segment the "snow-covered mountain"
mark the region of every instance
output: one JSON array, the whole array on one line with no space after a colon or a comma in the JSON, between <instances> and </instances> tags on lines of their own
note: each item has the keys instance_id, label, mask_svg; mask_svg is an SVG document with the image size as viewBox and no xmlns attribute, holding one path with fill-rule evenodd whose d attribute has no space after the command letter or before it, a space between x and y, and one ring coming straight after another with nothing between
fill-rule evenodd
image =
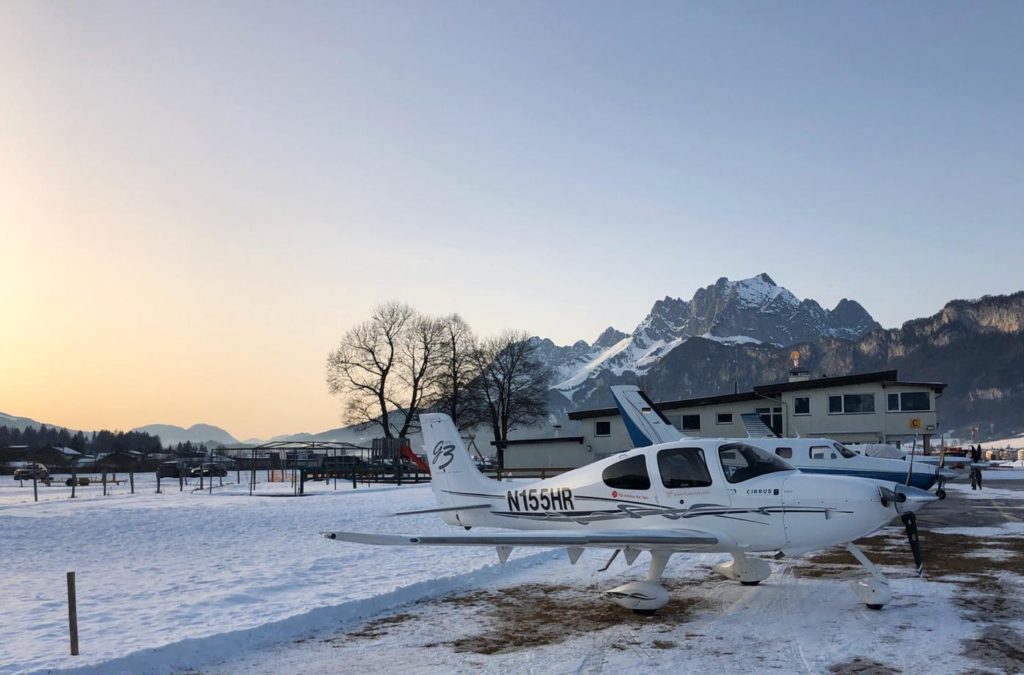
<instances>
[{"instance_id":1,"label":"snow-covered mountain","mask_svg":"<svg viewBox=\"0 0 1024 675\"><path fill-rule=\"evenodd\" d=\"M42 426L42 424L30 418L14 416L3 413L0 413L0 426L5 426L14 429L24 429L30 427L37 427ZM49 427L54 425L45 425Z\"/></svg>"},{"instance_id":2,"label":"snow-covered mountain","mask_svg":"<svg viewBox=\"0 0 1024 675\"><path fill-rule=\"evenodd\" d=\"M765 273L752 278L735 281L722 277L714 284L698 290L689 301L669 296L655 302L650 312L630 334L608 327L591 346L582 340L570 346L557 346L548 339L534 338L538 357L557 373L552 387L571 401L601 374L618 376L627 372L642 375L674 349L692 337L700 337L724 344L763 344L783 346L829 337L845 340L855 340L880 326L862 306L853 300L843 299L830 311L811 299L799 299L787 289L778 285Z\"/></svg>"},{"instance_id":3,"label":"snow-covered mountain","mask_svg":"<svg viewBox=\"0 0 1024 675\"><path fill-rule=\"evenodd\" d=\"M176 425L152 424L134 428L133 431L145 432L160 437L161 443L165 446L188 442L211 445L220 444L225 445L238 444L237 440L222 428L207 424L195 424L187 429Z\"/></svg>"}]
</instances>

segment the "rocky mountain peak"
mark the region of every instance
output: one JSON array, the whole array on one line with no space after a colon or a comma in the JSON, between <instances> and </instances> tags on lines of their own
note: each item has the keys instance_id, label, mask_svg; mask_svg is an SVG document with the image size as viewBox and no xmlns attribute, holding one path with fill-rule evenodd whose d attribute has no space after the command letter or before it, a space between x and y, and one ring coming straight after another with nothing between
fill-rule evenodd
<instances>
[{"instance_id":1,"label":"rocky mountain peak","mask_svg":"<svg viewBox=\"0 0 1024 675\"><path fill-rule=\"evenodd\" d=\"M555 388L566 392L589 386L588 382L605 374L620 376L628 372L643 374L668 354L692 337L700 337L728 345L765 343L782 346L829 337L852 341L878 326L864 308L852 300L843 300L832 313L812 299L800 300L765 272L750 278L734 280L722 276L714 284L697 289L690 300L668 296L656 301L646 316L629 335L610 327L604 331L592 345L586 348L579 342L570 347L557 347L546 340L537 354L558 374Z\"/></svg>"},{"instance_id":2,"label":"rocky mountain peak","mask_svg":"<svg viewBox=\"0 0 1024 675\"><path fill-rule=\"evenodd\" d=\"M624 338L628 336L628 334L618 330L613 327L609 326L598 337L593 344L594 347L600 347L605 348L613 346Z\"/></svg>"}]
</instances>

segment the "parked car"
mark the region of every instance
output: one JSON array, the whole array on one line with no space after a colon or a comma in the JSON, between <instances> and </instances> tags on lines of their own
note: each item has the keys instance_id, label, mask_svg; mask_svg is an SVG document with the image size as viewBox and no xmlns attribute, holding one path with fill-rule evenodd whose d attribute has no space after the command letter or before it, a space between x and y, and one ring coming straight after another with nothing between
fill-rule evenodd
<instances>
[{"instance_id":1,"label":"parked car","mask_svg":"<svg viewBox=\"0 0 1024 675\"><path fill-rule=\"evenodd\" d=\"M157 467L156 474L158 478L178 478L180 477L178 461L166 461L168 462L163 462Z\"/></svg>"},{"instance_id":2,"label":"parked car","mask_svg":"<svg viewBox=\"0 0 1024 675\"><path fill-rule=\"evenodd\" d=\"M335 471L339 471L348 474L355 470L357 474L362 474L369 473L374 470L369 463L359 457L350 455L340 455L336 456L324 456L321 466L324 470Z\"/></svg>"},{"instance_id":3,"label":"parked car","mask_svg":"<svg viewBox=\"0 0 1024 675\"><path fill-rule=\"evenodd\" d=\"M34 478L39 481L50 481L50 475L48 469L44 465L37 463L32 464L26 464L18 468L14 471L13 478L16 480L31 480Z\"/></svg>"},{"instance_id":4,"label":"parked car","mask_svg":"<svg viewBox=\"0 0 1024 675\"><path fill-rule=\"evenodd\" d=\"M195 477L204 476L214 476L223 477L227 475L227 469L223 464L211 463L203 463L201 466L192 468L190 472L191 476Z\"/></svg>"}]
</instances>

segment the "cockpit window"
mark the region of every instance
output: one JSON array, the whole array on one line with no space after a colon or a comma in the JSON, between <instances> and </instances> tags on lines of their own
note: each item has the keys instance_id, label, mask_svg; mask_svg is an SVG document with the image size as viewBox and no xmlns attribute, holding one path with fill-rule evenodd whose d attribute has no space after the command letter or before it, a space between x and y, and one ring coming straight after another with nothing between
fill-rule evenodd
<instances>
[{"instance_id":1,"label":"cockpit window","mask_svg":"<svg viewBox=\"0 0 1024 675\"><path fill-rule=\"evenodd\" d=\"M664 487L671 489L710 486L712 482L702 450L698 448L673 448L660 451L657 456L659 470Z\"/></svg>"},{"instance_id":2,"label":"cockpit window","mask_svg":"<svg viewBox=\"0 0 1024 675\"><path fill-rule=\"evenodd\" d=\"M745 444L737 443L732 443L719 446L719 456L726 479L731 483L739 483L763 475L774 472L794 470L792 466L773 454Z\"/></svg>"},{"instance_id":3,"label":"cockpit window","mask_svg":"<svg viewBox=\"0 0 1024 675\"><path fill-rule=\"evenodd\" d=\"M851 458L856 456L856 453L848 448L839 443L833 443L835 449L845 458Z\"/></svg>"},{"instance_id":4,"label":"cockpit window","mask_svg":"<svg viewBox=\"0 0 1024 675\"><path fill-rule=\"evenodd\" d=\"M645 456L640 454L612 464L603 470L602 477L603 481L608 487L625 490L645 490L650 489L651 485L649 474L647 470Z\"/></svg>"}]
</instances>

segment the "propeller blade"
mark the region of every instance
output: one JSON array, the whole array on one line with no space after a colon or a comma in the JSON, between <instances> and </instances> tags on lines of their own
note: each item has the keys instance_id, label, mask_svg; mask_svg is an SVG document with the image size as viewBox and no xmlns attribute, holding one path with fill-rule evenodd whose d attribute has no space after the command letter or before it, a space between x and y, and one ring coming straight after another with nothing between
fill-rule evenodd
<instances>
[{"instance_id":1,"label":"propeller blade","mask_svg":"<svg viewBox=\"0 0 1024 675\"><path fill-rule=\"evenodd\" d=\"M916 520L916 515L912 512L901 514L901 519L905 527L908 539L914 559L918 577L922 575L924 567Z\"/></svg>"}]
</instances>

